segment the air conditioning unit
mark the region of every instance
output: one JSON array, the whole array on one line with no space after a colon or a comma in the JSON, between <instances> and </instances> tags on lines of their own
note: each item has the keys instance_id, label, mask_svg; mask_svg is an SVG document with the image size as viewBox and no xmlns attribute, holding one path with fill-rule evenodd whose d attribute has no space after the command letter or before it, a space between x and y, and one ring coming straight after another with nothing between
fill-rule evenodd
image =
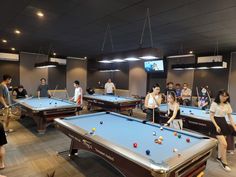
<instances>
[{"instance_id":1,"label":"air conditioning unit","mask_svg":"<svg viewBox=\"0 0 236 177\"><path fill-rule=\"evenodd\" d=\"M58 62L60 66L61 65L66 65L66 59L56 58L50 58L50 61L53 62Z\"/></svg>"},{"instance_id":2,"label":"air conditioning unit","mask_svg":"<svg viewBox=\"0 0 236 177\"><path fill-rule=\"evenodd\" d=\"M220 55L216 55L218 56L210 56L198 57L197 59L197 63L203 63L218 62L222 62L223 61L223 57Z\"/></svg>"},{"instance_id":3,"label":"air conditioning unit","mask_svg":"<svg viewBox=\"0 0 236 177\"><path fill-rule=\"evenodd\" d=\"M4 53L0 53L0 60L11 61L19 61L19 54Z\"/></svg>"}]
</instances>

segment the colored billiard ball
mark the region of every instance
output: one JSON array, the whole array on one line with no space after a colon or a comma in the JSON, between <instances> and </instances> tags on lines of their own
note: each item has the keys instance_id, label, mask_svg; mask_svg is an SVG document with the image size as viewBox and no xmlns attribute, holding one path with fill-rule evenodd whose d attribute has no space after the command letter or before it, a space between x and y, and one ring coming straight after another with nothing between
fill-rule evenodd
<instances>
[{"instance_id":1,"label":"colored billiard ball","mask_svg":"<svg viewBox=\"0 0 236 177\"><path fill-rule=\"evenodd\" d=\"M55 106L57 103L58 102L55 102Z\"/></svg>"},{"instance_id":2,"label":"colored billiard ball","mask_svg":"<svg viewBox=\"0 0 236 177\"><path fill-rule=\"evenodd\" d=\"M186 141L187 142L189 143L190 142L190 138L187 138Z\"/></svg>"},{"instance_id":3,"label":"colored billiard ball","mask_svg":"<svg viewBox=\"0 0 236 177\"><path fill-rule=\"evenodd\" d=\"M159 140L163 141L163 137L161 136L160 135Z\"/></svg>"},{"instance_id":4,"label":"colored billiard ball","mask_svg":"<svg viewBox=\"0 0 236 177\"><path fill-rule=\"evenodd\" d=\"M103 124L103 121L100 121L100 124Z\"/></svg>"},{"instance_id":5,"label":"colored billiard ball","mask_svg":"<svg viewBox=\"0 0 236 177\"><path fill-rule=\"evenodd\" d=\"M137 143L133 143L133 147L136 148L137 148L138 144Z\"/></svg>"},{"instance_id":6,"label":"colored billiard ball","mask_svg":"<svg viewBox=\"0 0 236 177\"><path fill-rule=\"evenodd\" d=\"M179 150L175 148L174 147L173 152L177 152Z\"/></svg>"},{"instance_id":7,"label":"colored billiard ball","mask_svg":"<svg viewBox=\"0 0 236 177\"><path fill-rule=\"evenodd\" d=\"M95 132L96 130L96 128L92 128L92 131Z\"/></svg>"},{"instance_id":8,"label":"colored billiard ball","mask_svg":"<svg viewBox=\"0 0 236 177\"><path fill-rule=\"evenodd\" d=\"M162 144L162 141L159 139L155 139L155 143L160 144Z\"/></svg>"},{"instance_id":9,"label":"colored billiard ball","mask_svg":"<svg viewBox=\"0 0 236 177\"><path fill-rule=\"evenodd\" d=\"M177 136L177 132L174 132L174 136Z\"/></svg>"},{"instance_id":10,"label":"colored billiard ball","mask_svg":"<svg viewBox=\"0 0 236 177\"><path fill-rule=\"evenodd\" d=\"M146 150L146 155L150 155L150 150Z\"/></svg>"},{"instance_id":11,"label":"colored billiard ball","mask_svg":"<svg viewBox=\"0 0 236 177\"><path fill-rule=\"evenodd\" d=\"M160 127L161 132L163 129L163 127Z\"/></svg>"},{"instance_id":12,"label":"colored billiard ball","mask_svg":"<svg viewBox=\"0 0 236 177\"><path fill-rule=\"evenodd\" d=\"M178 138L181 138L181 135L179 133Z\"/></svg>"},{"instance_id":13,"label":"colored billiard ball","mask_svg":"<svg viewBox=\"0 0 236 177\"><path fill-rule=\"evenodd\" d=\"M154 130L153 132L153 136L156 136L156 132Z\"/></svg>"},{"instance_id":14,"label":"colored billiard ball","mask_svg":"<svg viewBox=\"0 0 236 177\"><path fill-rule=\"evenodd\" d=\"M51 105L52 103L53 102L48 103Z\"/></svg>"}]
</instances>

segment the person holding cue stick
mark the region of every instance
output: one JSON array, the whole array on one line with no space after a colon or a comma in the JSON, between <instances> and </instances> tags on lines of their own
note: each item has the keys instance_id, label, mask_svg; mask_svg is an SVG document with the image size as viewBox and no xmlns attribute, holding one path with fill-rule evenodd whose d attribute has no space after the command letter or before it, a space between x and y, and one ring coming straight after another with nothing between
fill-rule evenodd
<instances>
[{"instance_id":1,"label":"person holding cue stick","mask_svg":"<svg viewBox=\"0 0 236 177\"><path fill-rule=\"evenodd\" d=\"M146 112L146 121L151 121L155 123L159 123L159 107L161 103L162 99L162 96L160 92L160 86L157 84L153 86L151 92L147 94L146 98L145 99L145 108L147 109Z\"/></svg>"}]
</instances>

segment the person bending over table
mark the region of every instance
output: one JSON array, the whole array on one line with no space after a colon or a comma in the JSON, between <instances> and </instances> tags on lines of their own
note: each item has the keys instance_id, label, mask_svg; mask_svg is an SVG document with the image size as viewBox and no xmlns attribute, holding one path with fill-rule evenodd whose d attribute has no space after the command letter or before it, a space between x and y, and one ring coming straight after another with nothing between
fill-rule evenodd
<instances>
[{"instance_id":1,"label":"person bending over table","mask_svg":"<svg viewBox=\"0 0 236 177\"><path fill-rule=\"evenodd\" d=\"M214 101L211 105L210 110L210 117L215 127L215 133L216 137L218 140L218 155L217 160L223 168L227 171L231 171L230 167L228 166L226 154L227 150L227 145L226 136L231 134L230 128L227 122L225 117L227 116L235 132L236 130L236 126L231 114L232 113L232 109L230 103L230 97L227 91L225 90L220 90L217 95Z\"/></svg>"},{"instance_id":2,"label":"person bending over table","mask_svg":"<svg viewBox=\"0 0 236 177\"><path fill-rule=\"evenodd\" d=\"M179 103L177 101L176 94L173 92L169 92L168 96L167 94L168 113L168 117L169 119L165 125L166 126L170 125L170 127L177 129L178 129L182 130L183 128L183 122L180 115L180 110Z\"/></svg>"},{"instance_id":3,"label":"person bending over table","mask_svg":"<svg viewBox=\"0 0 236 177\"><path fill-rule=\"evenodd\" d=\"M160 88L159 84L157 84L153 86L151 92L147 94L146 98L145 99L146 116L146 120L148 121L152 121L156 123L159 123L159 107L161 103L162 99L162 94L160 92Z\"/></svg>"},{"instance_id":4,"label":"person bending over table","mask_svg":"<svg viewBox=\"0 0 236 177\"><path fill-rule=\"evenodd\" d=\"M23 85L19 85L16 89L13 90L13 96L16 96L16 99L23 98L28 98L27 92L24 88Z\"/></svg>"},{"instance_id":5,"label":"person bending over table","mask_svg":"<svg viewBox=\"0 0 236 177\"><path fill-rule=\"evenodd\" d=\"M83 100L83 92L81 87L80 86L80 82L77 80L75 80L74 83L74 89L75 87L74 95L70 100L76 103L82 108Z\"/></svg>"},{"instance_id":6,"label":"person bending over table","mask_svg":"<svg viewBox=\"0 0 236 177\"><path fill-rule=\"evenodd\" d=\"M37 92L38 98L43 97L51 97L51 93L50 93L48 85L46 83L46 79L45 78L41 78L40 81L40 85L38 87Z\"/></svg>"},{"instance_id":7,"label":"person bending over table","mask_svg":"<svg viewBox=\"0 0 236 177\"><path fill-rule=\"evenodd\" d=\"M9 91L7 85L11 83L12 79L12 77L10 75L6 74L4 75L3 76L3 80L0 85L0 109L4 109L5 114L4 119L4 126L5 132L13 132L13 129L9 129L10 118L9 111L9 105L11 105L11 101Z\"/></svg>"},{"instance_id":8,"label":"person bending over table","mask_svg":"<svg viewBox=\"0 0 236 177\"><path fill-rule=\"evenodd\" d=\"M181 96L183 104L183 105L190 106L191 105L191 101L192 91L189 87L188 89L188 85L189 84L185 83L183 84L183 88L181 92Z\"/></svg>"},{"instance_id":9,"label":"person bending over table","mask_svg":"<svg viewBox=\"0 0 236 177\"><path fill-rule=\"evenodd\" d=\"M105 94L108 95L114 95L116 88L114 84L111 80L110 77L107 82L107 84L106 82L104 89L105 87Z\"/></svg>"}]
</instances>

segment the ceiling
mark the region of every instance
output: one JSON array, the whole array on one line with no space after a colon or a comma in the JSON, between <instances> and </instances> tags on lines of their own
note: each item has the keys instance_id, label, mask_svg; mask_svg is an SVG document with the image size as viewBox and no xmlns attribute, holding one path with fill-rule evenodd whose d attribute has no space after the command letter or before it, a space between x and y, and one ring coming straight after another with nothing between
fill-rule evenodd
<instances>
[{"instance_id":1,"label":"ceiling","mask_svg":"<svg viewBox=\"0 0 236 177\"><path fill-rule=\"evenodd\" d=\"M153 37L154 47L160 48L165 55L174 54L193 50L197 53L208 52L214 52L218 42L220 51L231 51L236 49L236 0L20 0L7 0L0 3L0 39L7 39L8 43L5 44L0 41L0 49L8 49L14 46L18 51L37 52L55 52L60 55L83 57L100 54L104 38L105 31L108 24L110 25L114 48L114 51L120 51L138 48L147 8L150 8L150 13ZM144 42L143 47L150 47L150 41L148 29L146 29L144 35ZM111 52L111 44L107 37L104 49L105 54ZM36 12L40 10L46 15L41 19L36 16ZM20 30L23 34L17 35L13 33L16 28Z\"/></svg>"}]
</instances>

